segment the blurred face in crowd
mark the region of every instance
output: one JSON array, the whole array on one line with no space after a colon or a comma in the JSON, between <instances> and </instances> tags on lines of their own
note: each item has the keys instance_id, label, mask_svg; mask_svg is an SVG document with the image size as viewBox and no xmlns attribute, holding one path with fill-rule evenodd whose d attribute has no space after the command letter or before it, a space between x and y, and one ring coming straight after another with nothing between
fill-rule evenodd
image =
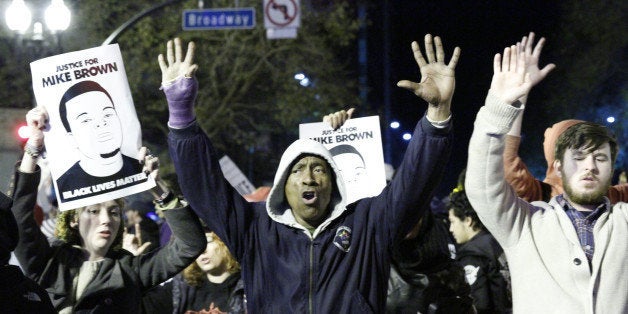
<instances>
[{"instance_id":1,"label":"blurred face in crowd","mask_svg":"<svg viewBox=\"0 0 628 314\"><path fill-rule=\"evenodd\" d=\"M292 166L284 188L286 198L291 208L297 222L307 228L315 228L323 221L327 215L333 187L331 169L327 162L322 157L312 156L305 156L300 159Z\"/></svg>"},{"instance_id":2,"label":"blurred face in crowd","mask_svg":"<svg viewBox=\"0 0 628 314\"><path fill-rule=\"evenodd\" d=\"M473 230L472 225L472 220L470 217L466 217L463 219L461 219L455 215L453 210L450 209L448 218L449 218L450 225L449 230L452 234L455 240L458 244L462 244L467 242L478 232Z\"/></svg>"},{"instance_id":3,"label":"blurred face in crowd","mask_svg":"<svg viewBox=\"0 0 628 314\"><path fill-rule=\"evenodd\" d=\"M607 193L612 177L613 168L609 144L604 144L597 149L591 150L585 147L574 149L570 148L566 150L562 161L558 161L556 167L562 178L566 196L571 202L582 205L596 205L603 202L603 198Z\"/></svg>"},{"instance_id":4,"label":"blurred face in crowd","mask_svg":"<svg viewBox=\"0 0 628 314\"><path fill-rule=\"evenodd\" d=\"M227 260L229 252L226 249L226 247L221 247L218 241L213 233L205 233L207 241L207 245L206 250L195 260L199 267L203 272L218 276L222 274L227 271Z\"/></svg>"},{"instance_id":5,"label":"blurred face in crowd","mask_svg":"<svg viewBox=\"0 0 628 314\"><path fill-rule=\"evenodd\" d=\"M84 248L90 253L90 260L98 259L105 256L115 239L121 224L121 209L119 205L115 200L105 202L85 207L79 215L78 220L78 227Z\"/></svg>"}]
</instances>

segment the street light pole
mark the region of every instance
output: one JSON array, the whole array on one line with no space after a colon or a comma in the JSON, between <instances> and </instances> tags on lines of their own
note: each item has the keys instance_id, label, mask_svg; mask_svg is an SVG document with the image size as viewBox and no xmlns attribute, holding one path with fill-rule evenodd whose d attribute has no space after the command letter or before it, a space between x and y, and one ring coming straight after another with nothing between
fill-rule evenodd
<instances>
[{"instance_id":1,"label":"street light pole","mask_svg":"<svg viewBox=\"0 0 628 314\"><path fill-rule=\"evenodd\" d=\"M184 1L182 0L170 0L163 3L156 5L145 10L137 14L128 20L119 27L112 33L108 37L101 45L108 45L114 42L119 36L143 18L151 14L156 11L161 9L167 6L175 4Z\"/></svg>"}]
</instances>

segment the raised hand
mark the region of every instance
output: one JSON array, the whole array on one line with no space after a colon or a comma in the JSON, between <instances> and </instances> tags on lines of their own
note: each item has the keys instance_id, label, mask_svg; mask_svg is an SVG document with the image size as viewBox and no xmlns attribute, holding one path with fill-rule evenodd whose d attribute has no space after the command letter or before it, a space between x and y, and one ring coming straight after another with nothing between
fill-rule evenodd
<instances>
[{"instance_id":1,"label":"raised hand","mask_svg":"<svg viewBox=\"0 0 628 314\"><path fill-rule=\"evenodd\" d=\"M411 47L416 61L420 69L421 78L419 83L407 80L402 80L397 83L398 86L409 90L429 103L429 105L435 107L446 106L448 111L455 87L455 70L461 51L459 47L455 48L452 56L448 64L445 64L445 55L440 37L437 36L432 39L432 35L428 34L424 38L427 61L425 60L417 42L412 42ZM434 51L435 46L436 52Z\"/></svg>"},{"instance_id":2,"label":"raised hand","mask_svg":"<svg viewBox=\"0 0 628 314\"><path fill-rule=\"evenodd\" d=\"M123 248L131 253L136 256L143 254L146 249L151 245L151 242L142 243L141 238L141 234L140 227L139 223L135 223L135 230L136 234L131 234L127 232L127 227L124 228L122 246Z\"/></svg>"},{"instance_id":3,"label":"raised hand","mask_svg":"<svg viewBox=\"0 0 628 314\"><path fill-rule=\"evenodd\" d=\"M37 148L42 148L44 144L44 136L43 131L45 128L48 120L48 116L47 112L44 107L37 107L28 111L26 115L26 120L28 128L29 126L30 135L27 143Z\"/></svg>"},{"instance_id":4,"label":"raised hand","mask_svg":"<svg viewBox=\"0 0 628 314\"><path fill-rule=\"evenodd\" d=\"M138 158L143 165L143 172L150 176L155 180L156 186L151 189L150 192L157 199L164 197L164 195L169 193L170 190L167 183L160 177L159 172L159 158L151 154L150 150L145 147L141 147L138 156Z\"/></svg>"},{"instance_id":5,"label":"raised hand","mask_svg":"<svg viewBox=\"0 0 628 314\"><path fill-rule=\"evenodd\" d=\"M323 122L328 122L333 129L333 130L337 130L340 127L349 119L350 119L355 109L356 108L351 108L348 110L343 110L332 113L325 116L324 115Z\"/></svg>"},{"instance_id":6,"label":"raised hand","mask_svg":"<svg viewBox=\"0 0 628 314\"><path fill-rule=\"evenodd\" d=\"M176 79L183 76L188 77L192 77L198 68L198 65L194 64L193 62L195 47L194 42L189 42L187 51L185 55L185 59L183 59L183 52L181 38L175 38L173 44L173 40L168 41L166 47L166 61L164 58L163 54L159 54L158 61L162 74L162 84L174 81Z\"/></svg>"},{"instance_id":7,"label":"raised hand","mask_svg":"<svg viewBox=\"0 0 628 314\"><path fill-rule=\"evenodd\" d=\"M526 67L525 58L523 53L517 54L517 46L513 46L504 48L503 58L499 53L494 56L494 75L491 84L490 92L504 102L512 104L518 99L528 93L532 86L530 75L526 75Z\"/></svg>"},{"instance_id":8,"label":"raised hand","mask_svg":"<svg viewBox=\"0 0 628 314\"><path fill-rule=\"evenodd\" d=\"M44 135L43 130L46 128L48 120L48 116L44 107L37 107L30 110L26 115L26 121L30 133L29 138L24 147L24 153L18 170L25 173L32 173L36 170L37 160L44 150Z\"/></svg>"},{"instance_id":9,"label":"raised hand","mask_svg":"<svg viewBox=\"0 0 628 314\"><path fill-rule=\"evenodd\" d=\"M138 156L140 163L144 164L143 171L147 174L153 177L153 179L158 180L160 179L159 174L159 158L151 154L149 149L145 147L141 147Z\"/></svg>"},{"instance_id":10,"label":"raised hand","mask_svg":"<svg viewBox=\"0 0 628 314\"><path fill-rule=\"evenodd\" d=\"M552 63L548 64L542 69L539 68L539 61L542 50L545 43L545 38L541 38L533 48L535 34L531 31L528 37L524 36L522 39L521 44L517 46L519 54L523 53L526 65L526 71L530 76L530 81L533 87L534 86L544 79L550 71L551 72L556 66Z\"/></svg>"}]
</instances>

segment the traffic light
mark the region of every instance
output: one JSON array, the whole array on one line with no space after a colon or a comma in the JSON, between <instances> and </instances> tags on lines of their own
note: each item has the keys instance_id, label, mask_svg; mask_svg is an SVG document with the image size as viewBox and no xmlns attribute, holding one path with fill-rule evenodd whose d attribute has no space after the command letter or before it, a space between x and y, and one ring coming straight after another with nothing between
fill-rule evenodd
<instances>
[{"instance_id":1,"label":"traffic light","mask_svg":"<svg viewBox=\"0 0 628 314\"><path fill-rule=\"evenodd\" d=\"M22 142L26 142L30 136L30 131L26 123L20 123L16 128L16 135L19 141Z\"/></svg>"}]
</instances>

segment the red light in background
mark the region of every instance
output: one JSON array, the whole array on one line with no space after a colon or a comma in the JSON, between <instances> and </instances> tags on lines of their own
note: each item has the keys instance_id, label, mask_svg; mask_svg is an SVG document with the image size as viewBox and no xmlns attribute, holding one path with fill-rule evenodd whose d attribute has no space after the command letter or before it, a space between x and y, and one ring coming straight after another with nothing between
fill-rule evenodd
<instances>
[{"instance_id":1,"label":"red light in background","mask_svg":"<svg viewBox=\"0 0 628 314\"><path fill-rule=\"evenodd\" d=\"M20 140L25 141L30 137L30 131L27 125L26 124L22 124L18 126L17 130L17 134Z\"/></svg>"}]
</instances>

